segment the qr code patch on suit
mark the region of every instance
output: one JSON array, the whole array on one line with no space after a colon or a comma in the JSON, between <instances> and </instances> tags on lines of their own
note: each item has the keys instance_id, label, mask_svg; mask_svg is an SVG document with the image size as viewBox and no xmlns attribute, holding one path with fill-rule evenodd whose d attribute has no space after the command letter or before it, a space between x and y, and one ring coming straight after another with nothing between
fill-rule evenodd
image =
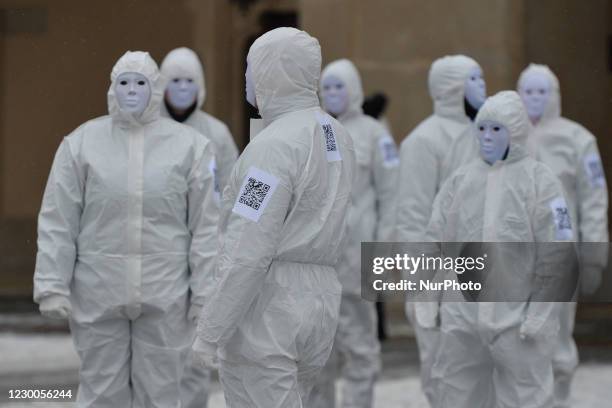
<instances>
[{"instance_id":1,"label":"qr code patch on suit","mask_svg":"<svg viewBox=\"0 0 612 408\"><path fill-rule=\"evenodd\" d=\"M337 151L336 141L335 138L331 124L327 123L323 123L322 126L325 135L326 143L326 150L329 152Z\"/></svg>"},{"instance_id":2,"label":"qr code patch on suit","mask_svg":"<svg viewBox=\"0 0 612 408\"><path fill-rule=\"evenodd\" d=\"M270 189L270 185L267 184L252 177L249 177L246 184L244 188L241 192L239 199L239 203L246 205L256 210L259 210L261 205L263 202Z\"/></svg>"},{"instance_id":3,"label":"qr code patch on suit","mask_svg":"<svg viewBox=\"0 0 612 408\"><path fill-rule=\"evenodd\" d=\"M258 222L261 215L263 214L279 183L279 179L275 176L259 168L252 166L248 170L240 189L233 208L233 212L253 221Z\"/></svg>"},{"instance_id":4,"label":"qr code patch on suit","mask_svg":"<svg viewBox=\"0 0 612 408\"><path fill-rule=\"evenodd\" d=\"M342 160L338 146L335 132L331 123L331 117L328 115L317 111L316 116L322 129L325 140L325 145L326 155L328 162L333 162Z\"/></svg>"}]
</instances>

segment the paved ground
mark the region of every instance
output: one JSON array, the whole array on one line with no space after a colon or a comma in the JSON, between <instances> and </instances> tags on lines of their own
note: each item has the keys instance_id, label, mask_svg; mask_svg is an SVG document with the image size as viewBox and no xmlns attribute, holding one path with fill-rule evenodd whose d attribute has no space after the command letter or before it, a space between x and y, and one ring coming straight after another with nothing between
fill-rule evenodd
<instances>
[{"instance_id":1,"label":"paved ground","mask_svg":"<svg viewBox=\"0 0 612 408\"><path fill-rule=\"evenodd\" d=\"M48 388L71 389L74 395L76 391L78 361L69 336L63 333L49 334L20 334L2 333L0 337L0 408L35 407L74 408L74 403L22 402L8 401L8 390L12 388ZM376 388L376 408L427 408L425 400L420 390L417 368L417 359L416 348L411 340L406 338L385 343L383 349L383 375ZM582 345L581 350L583 362L578 371L573 388L574 408L600 408L609 406L612 399L612 349L605 345ZM225 408L219 383L214 381L209 408Z\"/></svg>"},{"instance_id":2,"label":"paved ground","mask_svg":"<svg viewBox=\"0 0 612 408\"><path fill-rule=\"evenodd\" d=\"M610 380L612 376L612 365L584 365L579 368L575 381L572 408L601 408L609 406L612 395L610 388ZM420 389L418 378L414 375L403 378L384 378L377 384L375 408L428 408ZM7 402L0 404L1 408L22 408L49 407L49 403L43 402L17 403ZM213 392L208 408L225 408L221 390L217 389ZM74 408L74 403L53 403L52 408Z\"/></svg>"}]
</instances>

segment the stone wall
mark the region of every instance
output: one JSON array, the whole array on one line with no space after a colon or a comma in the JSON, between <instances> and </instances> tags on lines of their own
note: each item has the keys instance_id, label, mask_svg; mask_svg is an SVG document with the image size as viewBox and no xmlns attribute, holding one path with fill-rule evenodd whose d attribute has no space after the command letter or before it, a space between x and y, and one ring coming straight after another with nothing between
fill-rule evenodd
<instances>
[{"instance_id":1,"label":"stone wall","mask_svg":"<svg viewBox=\"0 0 612 408\"><path fill-rule=\"evenodd\" d=\"M381 90L388 94L390 101L388 116L398 143L419 122L431 113L432 106L427 87L427 74L432 61L441 56L449 54L462 53L472 56L482 65L490 92L501 90L511 84L524 63L524 39L523 32L525 8L523 2L511 0L504 1L472 0L456 2L441 0L420 1L416 0L385 0L374 2L366 0L303 0L300 4L302 27L318 38L323 46L323 55L325 63L343 57L353 60L362 73L366 93Z\"/></svg>"}]
</instances>

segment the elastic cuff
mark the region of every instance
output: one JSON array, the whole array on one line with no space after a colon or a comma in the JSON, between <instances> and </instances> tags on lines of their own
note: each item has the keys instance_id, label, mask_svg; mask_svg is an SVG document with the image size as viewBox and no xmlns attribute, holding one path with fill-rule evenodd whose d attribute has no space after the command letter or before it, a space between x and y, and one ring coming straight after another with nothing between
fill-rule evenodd
<instances>
[{"instance_id":1,"label":"elastic cuff","mask_svg":"<svg viewBox=\"0 0 612 408\"><path fill-rule=\"evenodd\" d=\"M202 340L197 336L192 347L193 350L199 353L202 353L208 355L216 355L217 345L214 343L207 342Z\"/></svg>"},{"instance_id":2,"label":"elastic cuff","mask_svg":"<svg viewBox=\"0 0 612 408\"><path fill-rule=\"evenodd\" d=\"M61 294L52 293L40 298L39 298L38 302L39 304L45 301L52 300L50 299L57 300L59 303L60 299L64 300L70 303L69 297L65 295Z\"/></svg>"}]
</instances>

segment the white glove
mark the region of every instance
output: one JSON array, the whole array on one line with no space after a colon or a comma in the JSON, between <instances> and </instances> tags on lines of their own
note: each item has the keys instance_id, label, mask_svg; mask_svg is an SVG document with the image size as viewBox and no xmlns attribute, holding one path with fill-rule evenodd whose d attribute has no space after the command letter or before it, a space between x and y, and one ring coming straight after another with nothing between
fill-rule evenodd
<instances>
[{"instance_id":1,"label":"white glove","mask_svg":"<svg viewBox=\"0 0 612 408\"><path fill-rule=\"evenodd\" d=\"M203 367L215 369L219 368L217 353L217 346L215 343L211 343L203 341L197 336L192 346L192 353L193 357L198 364Z\"/></svg>"},{"instance_id":2,"label":"white glove","mask_svg":"<svg viewBox=\"0 0 612 408\"><path fill-rule=\"evenodd\" d=\"M555 337L559 329L559 321L542 321L541 319L532 317L527 317L520 326L519 332L519 336L521 340L551 339Z\"/></svg>"},{"instance_id":3,"label":"white glove","mask_svg":"<svg viewBox=\"0 0 612 408\"><path fill-rule=\"evenodd\" d=\"M72 312L72 308L69 300L66 296L62 295L51 295L46 297L41 300L39 308L42 315L43 316L48 318L64 320L70 317Z\"/></svg>"},{"instance_id":4,"label":"white glove","mask_svg":"<svg viewBox=\"0 0 612 408\"><path fill-rule=\"evenodd\" d=\"M439 303L431 301L426 302L415 302L415 319L418 325L426 329L439 329L440 325L440 307Z\"/></svg>"},{"instance_id":5,"label":"white glove","mask_svg":"<svg viewBox=\"0 0 612 408\"><path fill-rule=\"evenodd\" d=\"M602 278L602 273L601 268L593 266L584 266L581 270L580 275L580 279L581 293L584 295L592 295L598 289L601 284Z\"/></svg>"},{"instance_id":6,"label":"white glove","mask_svg":"<svg viewBox=\"0 0 612 408\"><path fill-rule=\"evenodd\" d=\"M534 340L540 328L540 323L536 324L533 320L528 318L521 325L519 331L519 336L521 340Z\"/></svg>"},{"instance_id":7,"label":"white glove","mask_svg":"<svg viewBox=\"0 0 612 408\"><path fill-rule=\"evenodd\" d=\"M187 317L189 321L194 322L192 323L197 323L198 320L202 310L203 306L199 304L192 303L189 309Z\"/></svg>"}]
</instances>

